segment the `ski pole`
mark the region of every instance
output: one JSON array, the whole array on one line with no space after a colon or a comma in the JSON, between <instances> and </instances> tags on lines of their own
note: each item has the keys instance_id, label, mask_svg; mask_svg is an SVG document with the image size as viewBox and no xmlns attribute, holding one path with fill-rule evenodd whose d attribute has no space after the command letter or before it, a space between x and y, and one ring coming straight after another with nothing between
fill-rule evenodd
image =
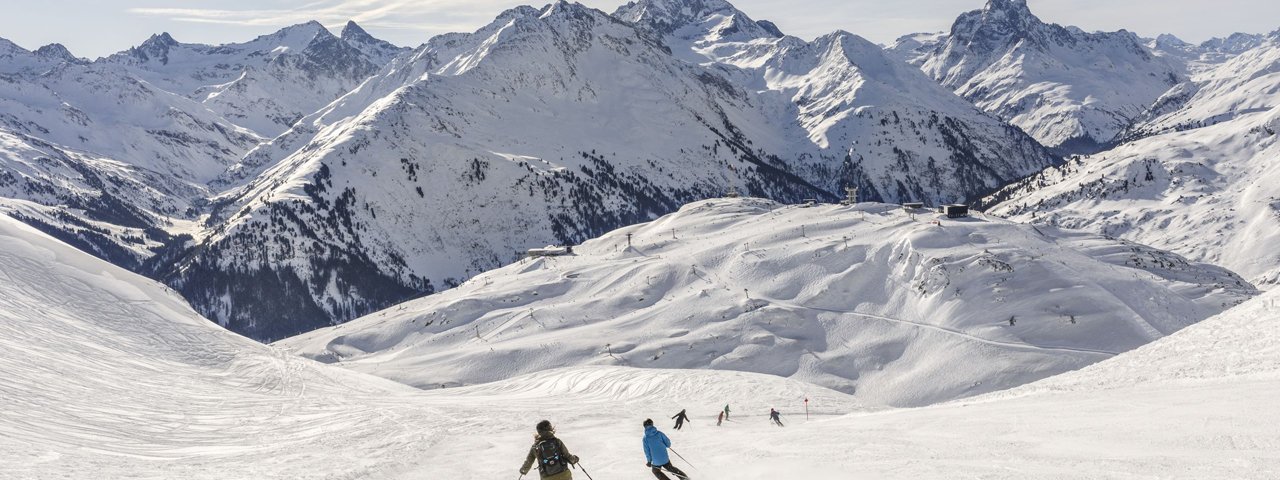
<instances>
[{"instance_id":1,"label":"ski pole","mask_svg":"<svg viewBox=\"0 0 1280 480\"><path fill-rule=\"evenodd\" d=\"M592 477L583 465L579 462L578 464L577 462L577 466L582 469L583 473L591 480L595 480Z\"/></svg>"},{"instance_id":2,"label":"ski pole","mask_svg":"<svg viewBox=\"0 0 1280 480\"><path fill-rule=\"evenodd\" d=\"M701 472L699 468L694 465L690 462L684 457L672 448L667 448L670 450L674 453L680 458L687 464L695 470Z\"/></svg>"}]
</instances>

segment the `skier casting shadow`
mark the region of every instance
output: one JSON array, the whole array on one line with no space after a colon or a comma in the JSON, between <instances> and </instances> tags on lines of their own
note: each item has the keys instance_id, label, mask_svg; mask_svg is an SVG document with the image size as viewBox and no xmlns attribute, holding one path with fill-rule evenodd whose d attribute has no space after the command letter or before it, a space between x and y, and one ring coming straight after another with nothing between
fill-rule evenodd
<instances>
[{"instance_id":1,"label":"skier casting shadow","mask_svg":"<svg viewBox=\"0 0 1280 480\"><path fill-rule=\"evenodd\" d=\"M645 430L643 441L643 446L647 461L646 466L650 467L655 477L661 480L672 480L662 472L663 469L674 474L680 479L688 479L689 476L677 468L671 462L667 450L671 445L670 439L664 434L655 428L652 419L646 419L643 423Z\"/></svg>"},{"instance_id":2,"label":"skier casting shadow","mask_svg":"<svg viewBox=\"0 0 1280 480\"><path fill-rule=\"evenodd\" d=\"M770 417L773 423L780 427L784 426L780 419L780 412L776 411L775 409L771 408Z\"/></svg>"},{"instance_id":3,"label":"skier casting shadow","mask_svg":"<svg viewBox=\"0 0 1280 480\"><path fill-rule=\"evenodd\" d=\"M676 422L673 429L678 430L682 429L683 425L688 419L686 414L686 410L682 409L679 413L672 417L671 418L677 421Z\"/></svg>"},{"instance_id":4,"label":"skier casting shadow","mask_svg":"<svg viewBox=\"0 0 1280 480\"><path fill-rule=\"evenodd\" d=\"M578 463L579 458L569 452L563 442L555 436L555 429L548 420L543 420L536 425L537 433L534 438L534 443L520 471L521 477L529 472L532 464L537 460L539 473L542 480L571 480L572 476L569 466Z\"/></svg>"}]
</instances>

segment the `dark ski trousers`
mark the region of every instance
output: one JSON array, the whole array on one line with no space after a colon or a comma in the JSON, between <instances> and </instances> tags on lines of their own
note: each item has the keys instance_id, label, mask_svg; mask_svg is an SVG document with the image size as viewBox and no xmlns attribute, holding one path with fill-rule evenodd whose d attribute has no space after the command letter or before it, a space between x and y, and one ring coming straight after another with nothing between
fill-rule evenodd
<instances>
[{"instance_id":1,"label":"dark ski trousers","mask_svg":"<svg viewBox=\"0 0 1280 480\"><path fill-rule=\"evenodd\" d=\"M674 474L681 479L686 479L689 477L683 472L675 467L672 463L668 462L667 464L659 466L653 466L652 471L656 478L663 480L670 480L670 477L667 476L660 470L665 469Z\"/></svg>"},{"instance_id":2,"label":"dark ski trousers","mask_svg":"<svg viewBox=\"0 0 1280 480\"><path fill-rule=\"evenodd\" d=\"M674 429L678 430L682 428L684 422L683 418L677 418L675 424Z\"/></svg>"}]
</instances>

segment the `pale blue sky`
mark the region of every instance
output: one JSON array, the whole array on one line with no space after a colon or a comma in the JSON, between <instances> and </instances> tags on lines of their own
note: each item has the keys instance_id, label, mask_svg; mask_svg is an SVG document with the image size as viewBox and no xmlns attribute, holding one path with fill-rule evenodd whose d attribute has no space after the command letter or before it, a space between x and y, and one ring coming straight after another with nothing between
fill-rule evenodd
<instances>
[{"instance_id":1,"label":"pale blue sky","mask_svg":"<svg viewBox=\"0 0 1280 480\"><path fill-rule=\"evenodd\" d=\"M486 0L5 0L4 15L0 17L0 35L30 50L51 42L63 43L76 55L93 58L116 52L140 43L152 34L167 31L180 41L216 44L243 41L278 28L315 19L338 30L350 17L360 23L374 35L404 46L417 46L435 34L453 31L470 31L487 23L503 9L522 4L544 5L548 1ZM1088 30L1113 30L1125 28L1146 36L1169 32L1194 42L1239 31L1259 33L1280 29L1280 0L1028 0L1033 11L1046 21L1079 26ZM884 44L905 33L946 30L960 12L980 8L986 0L739 0L733 3L754 18L772 20L789 34L810 38L842 28ZM580 0L587 5L609 11L626 1L620 0Z\"/></svg>"}]
</instances>

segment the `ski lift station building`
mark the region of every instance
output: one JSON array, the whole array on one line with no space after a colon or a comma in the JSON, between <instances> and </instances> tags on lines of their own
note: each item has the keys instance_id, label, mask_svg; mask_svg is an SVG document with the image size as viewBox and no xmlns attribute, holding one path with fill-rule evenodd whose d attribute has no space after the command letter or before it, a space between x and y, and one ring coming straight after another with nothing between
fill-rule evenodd
<instances>
[{"instance_id":1,"label":"ski lift station building","mask_svg":"<svg viewBox=\"0 0 1280 480\"><path fill-rule=\"evenodd\" d=\"M949 218L960 218L969 216L969 209L968 205L958 204L947 204L939 207L939 212L946 215Z\"/></svg>"},{"instance_id":2,"label":"ski lift station building","mask_svg":"<svg viewBox=\"0 0 1280 480\"><path fill-rule=\"evenodd\" d=\"M526 256L531 258L561 256L570 255L573 253L572 246L557 246L552 245L540 248L527 249Z\"/></svg>"}]
</instances>

